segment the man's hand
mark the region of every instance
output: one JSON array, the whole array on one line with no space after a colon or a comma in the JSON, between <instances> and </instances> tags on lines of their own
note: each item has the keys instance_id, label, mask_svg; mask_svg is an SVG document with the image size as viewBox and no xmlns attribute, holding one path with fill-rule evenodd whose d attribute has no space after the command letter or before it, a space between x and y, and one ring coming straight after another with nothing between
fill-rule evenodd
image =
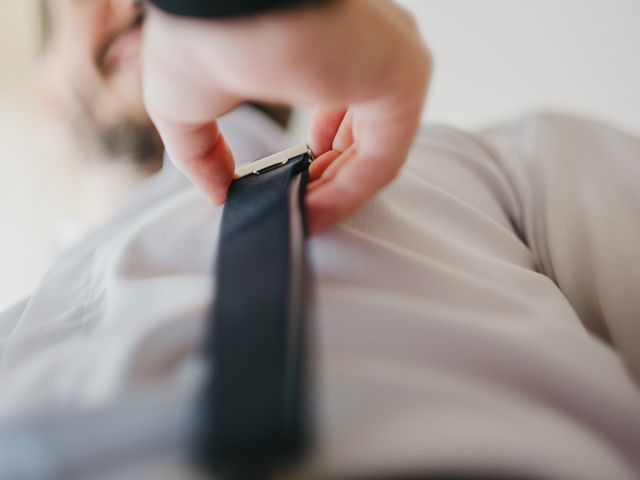
<instances>
[{"instance_id":1,"label":"man's hand","mask_svg":"<svg viewBox=\"0 0 640 480\"><path fill-rule=\"evenodd\" d=\"M307 198L311 231L316 232L332 226L346 217L395 177L406 158L419 123L431 70L431 59L412 18L395 3L384 0L336 0L317 7L280 11L258 16L226 20L197 20L175 17L151 7L145 29L144 62L144 88L146 105L173 161L215 203L223 202L234 171L233 156L218 129L215 119L247 100L317 106L310 127L310 145L317 159L311 166L311 181Z\"/></svg>"}]
</instances>

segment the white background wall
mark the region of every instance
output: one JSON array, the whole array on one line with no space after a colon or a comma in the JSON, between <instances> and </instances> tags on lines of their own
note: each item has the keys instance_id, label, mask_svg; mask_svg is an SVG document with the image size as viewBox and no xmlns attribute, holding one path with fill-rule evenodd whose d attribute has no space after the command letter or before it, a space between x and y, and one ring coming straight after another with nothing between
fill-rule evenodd
<instances>
[{"instance_id":1,"label":"white background wall","mask_svg":"<svg viewBox=\"0 0 640 480\"><path fill-rule=\"evenodd\" d=\"M640 134L640 0L402 0L403 4L415 12L436 58L436 72L426 119L471 128L539 109L567 110L599 117ZM46 266L51 250L50 236L56 224L73 210L74 196L78 189L78 162L65 157L64 150L45 145L34 129L29 65L36 51L38 25L32 0L1 0L0 5L0 189L0 309L30 290ZM296 130L303 133L305 115L301 114Z\"/></svg>"},{"instance_id":2,"label":"white background wall","mask_svg":"<svg viewBox=\"0 0 640 480\"><path fill-rule=\"evenodd\" d=\"M562 109L600 117L640 132L640 0L402 0L403 4L416 13L425 36L436 57L436 73L428 110L429 119L471 127L510 117L532 109Z\"/></svg>"}]
</instances>

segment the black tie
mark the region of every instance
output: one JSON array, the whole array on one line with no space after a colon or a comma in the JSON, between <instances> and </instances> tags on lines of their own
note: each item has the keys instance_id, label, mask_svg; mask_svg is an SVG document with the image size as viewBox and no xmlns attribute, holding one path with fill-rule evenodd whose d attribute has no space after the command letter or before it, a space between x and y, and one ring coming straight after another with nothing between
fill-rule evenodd
<instances>
[{"instance_id":1,"label":"black tie","mask_svg":"<svg viewBox=\"0 0 640 480\"><path fill-rule=\"evenodd\" d=\"M208 319L204 353L209 370L199 403L196 417L194 450L197 462L208 470L233 476L250 476L253 471L265 472L296 460L305 449L308 423L305 392L306 348L305 309L307 266L304 242L306 230L304 198L311 155L307 146L293 148L249 165L240 170L230 187L223 212L217 261L215 302Z\"/></svg>"}]
</instances>

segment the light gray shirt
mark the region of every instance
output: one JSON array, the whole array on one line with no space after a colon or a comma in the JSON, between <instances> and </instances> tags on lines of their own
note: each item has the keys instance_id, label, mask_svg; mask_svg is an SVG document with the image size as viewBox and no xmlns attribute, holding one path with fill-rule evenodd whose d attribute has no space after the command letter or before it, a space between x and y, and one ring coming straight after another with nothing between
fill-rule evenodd
<instances>
[{"instance_id":1,"label":"light gray shirt","mask_svg":"<svg viewBox=\"0 0 640 480\"><path fill-rule=\"evenodd\" d=\"M640 172L640 140L597 123L556 115L540 115L474 135L436 126L427 127L419 134L406 166L394 182L341 225L310 240L314 278L314 374L319 439L310 469L326 473L464 469L530 473L545 478L611 480L640 478ZM174 170L169 167L145 186L127 211L60 257L30 297L0 317L0 412L8 417L25 410L105 405L136 390L192 380L203 316L214 298L212 274L221 208L210 204ZM258 113L240 109L222 126L239 161L249 161L278 150L286 142L279 131Z\"/></svg>"}]
</instances>

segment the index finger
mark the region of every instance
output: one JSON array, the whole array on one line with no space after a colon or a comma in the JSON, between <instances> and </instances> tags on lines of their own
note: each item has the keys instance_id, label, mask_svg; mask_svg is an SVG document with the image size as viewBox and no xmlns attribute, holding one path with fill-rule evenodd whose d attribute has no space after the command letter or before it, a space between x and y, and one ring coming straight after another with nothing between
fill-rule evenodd
<instances>
[{"instance_id":1,"label":"index finger","mask_svg":"<svg viewBox=\"0 0 640 480\"><path fill-rule=\"evenodd\" d=\"M204 124L191 125L174 123L155 119L156 126L163 140L168 154L178 169L184 173L207 197L211 202L219 204L224 202L229 185L232 180L234 172L234 158L215 120Z\"/></svg>"}]
</instances>

